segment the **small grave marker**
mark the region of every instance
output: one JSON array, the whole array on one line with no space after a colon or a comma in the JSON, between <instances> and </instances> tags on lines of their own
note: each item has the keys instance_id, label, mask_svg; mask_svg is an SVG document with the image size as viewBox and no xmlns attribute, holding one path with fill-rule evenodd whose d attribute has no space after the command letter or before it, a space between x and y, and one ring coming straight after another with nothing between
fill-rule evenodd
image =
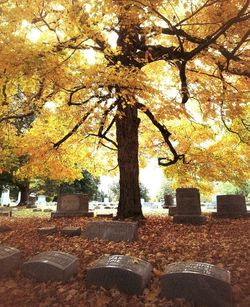
<instances>
[{"instance_id":1,"label":"small grave marker","mask_svg":"<svg viewBox=\"0 0 250 307\"><path fill-rule=\"evenodd\" d=\"M68 227L64 227L61 231L61 234L65 236L80 236L81 234L81 229L80 227L66 226Z\"/></svg>"},{"instance_id":2,"label":"small grave marker","mask_svg":"<svg viewBox=\"0 0 250 307\"><path fill-rule=\"evenodd\" d=\"M22 270L25 276L32 278L38 281L62 281L64 282L69 280L73 275L77 273L79 266L79 260L76 256L66 253L59 251L49 251L38 254L31 259L23 264Z\"/></svg>"},{"instance_id":3,"label":"small grave marker","mask_svg":"<svg viewBox=\"0 0 250 307\"><path fill-rule=\"evenodd\" d=\"M0 275L1 277L6 275L19 267L21 262L21 252L17 249L12 247L6 246L0 246Z\"/></svg>"},{"instance_id":4,"label":"small grave marker","mask_svg":"<svg viewBox=\"0 0 250 307\"><path fill-rule=\"evenodd\" d=\"M56 233L56 227L54 226L50 226L52 227L42 227L37 229L38 233L42 235L54 235L52 234Z\"/></svg>"},{"instance_id":5,"label":"small grave marker","mask_svg":"<svg viewBox=\"0 0 250 307\"><path fill-rule=\"evenodd\" d=\"M151 264L147 262L140 259L122 255L105 255L100 258L87 269L86 281L88 285L95 285L109 289L112 288L116 288L120 291L130 294L141 294L143 290L146 286L151 276L151 272L152 268Z\"/></svg>"},{"instance_id":6,"label":"small grave marker","mask_svg":"<svg viewBox=\"0 0 250 307\"><path fill-rule=\"evenodd\" d=\"M250 214L247 210L246 204L245 197L241 195L218 195L217 198L217 212L212 212L212 216L224 218L235 218L239 217L250 216Z\"/></svg>"},{"instance_id":7,"label":"small grave marker","mask_svg":"<svg viewBox=\"0 0 250 307\"><path fill-rule=\"evenodd\" d=\"M195 302L198 306L219 307L232 306L232 302L230 280L230 272L226 270L207 263L195 262L181 262L177 263L173 263L167 266L161 278L161 295L170 299L179 298L183 298Z\"/></svg>"},{"instance_id":8,"label":"small grave marker","mask_svg":"<svg viewBox=\"0 0 250 307\"><path fill-rule=\"evenodd\" d=\"M84 234L87 239L93 239L97 238L98 239L109 240L117 242L122 241L132 241L136 240L137 236L138 223L134 222L129 222L109 221L111 222L103 221L96 221L88 224L87 226Z\"/></svg>"}]
</instances>

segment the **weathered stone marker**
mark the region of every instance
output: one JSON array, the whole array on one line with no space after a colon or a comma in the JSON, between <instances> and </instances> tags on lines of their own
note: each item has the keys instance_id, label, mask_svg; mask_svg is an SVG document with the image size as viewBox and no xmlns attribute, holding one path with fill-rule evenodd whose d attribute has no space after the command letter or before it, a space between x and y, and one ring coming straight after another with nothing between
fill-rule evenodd
<instances>
[{"instance_id":1,"label":"weathered stone marker","mask_svg":"<svg viewBox=\"0 0 250 307\"><path fill-rule=\"evenodd\" d=\"M81 229L80 227L66 226L68 227L64 227L61 231L61 234L65 236L80 236L81 234Z\"/></svg>"},{"instance_id":2,"label":"weathered stone marker","mask_svg":"<svg viewBox=\"0 0 250 307\"><path fill-rule=\"evenodd\" d=\"M132 241L136 240L137 236L138 224L135 222L129 222L109 221L111 222L105 221L97 221L88 224L85 230L84 235L87 239L93 239L97 238L98 239L109 240L117 242L122 241Z\"/></svg>"},{"instance_id":3,"label":"weathered stone marker","mask_svg":"<svg viewBox=\"0 0 250 307\"><path fill-rule=\"evenodd\" d=\"M42 227L37 229L37 232L42 235L52 235L57 232L55 231L57 230L55 226L51 226L49 227Z\"/></svg>"},{"instance_id":4,"label":"weathered stone marker","mask_svg":"<svg viewBox=\"0 0 250 307\"><path fill-rule=\"evenodd\" d=\"M165 195L164 196L164 207L167 208L168 208L174 205L173 198L173 196L169 194Z\"/></svg>"},{"instance_id":5,"label":"weathered stone marker","mask_svg":"<svg viewBox=\"0 0 250 307\"><path fill-rule=\"evenodd\" d=\"M38 254L31 259L23 264L22 270L25 276L32 278L38 281L68 281L73 275L77 273L79 266L79 260L76 256L66 253L59 251L49 251Z\"/></svg>"},{"instance_id":6,"label":"weathered stone marker","mask_svg":"<svg viewBox=\"0 0 250 307\"><path fill-rule=\"evenodd\" d=\"M218 195L217 198L217 212L213 212L211 216L226 218L235 218L239 217L250 216L250 214L247 210L246 204L245 197L241 195Z\"/></svg>"},{"instance_id":7,"label":"weathered stone marker","mask_svg":"<svg viewBox=\"0 0 250 307\"><path fill-rule=\"evenodd\" d=\"M51 213L51 217L69 217L82 216L93 217L94 213L92 212L88 212L88 195L86 194L79 193L77 194L65 194L59 195L57 205L57 211Z\"/></svg>"},{"instance_id":8,"label":"weathered stone marker","mask_svg":"<svg viewBox=\"0 0 250 307\"><path fill-rule=\"evenodd\" d=\"M0 277L4 276L16 269L20 266L21 260L21 252L17 249L12 247L6 246L0 246Z\"/></svg>"},{"instance_id":9,"label":"weathered stone marker","mask_svg":"<svg viewBox=\"0 0 250 307\"><path fill-rule=\"evenodd\" d=\"M177 204L176 213L173 218L173 222L176 223L198 224L203 224L206 222L206 218L203 216L201 216L201 212L200 197L199 190L195 188L177 188L176 191L176 202Z\"/></svg>"},{"instance_id":10,"label":"weathered stone marker","mask_svg":"<svg viewBox=\"0 0 250 307\"><path fill-rule=\"evenodd\" d=\"M184 298L198 304L198 306L221 307L232 307L232 300L230 280L230 272L226 270L207 263L195 262L180 262L178 263L173 263L167 266L161 278L161 295L170 299L177 298Z\"/></svg>"},{"instance_id":11,"label":"weathered stone marker","mask_svg":"<svg viewBox=\"0 0 250 307\"><path fill-rule=\"evenodd\" d=\"M88 285L95 285L109 289L112 288L116 288L120 291L130 294L140 294L146 286L151 276L151 272L152 268L151 264L145 261L132 257L121 255L104 255L95 262L87 269L86 280Z\"/></svg>"}]
</instances>

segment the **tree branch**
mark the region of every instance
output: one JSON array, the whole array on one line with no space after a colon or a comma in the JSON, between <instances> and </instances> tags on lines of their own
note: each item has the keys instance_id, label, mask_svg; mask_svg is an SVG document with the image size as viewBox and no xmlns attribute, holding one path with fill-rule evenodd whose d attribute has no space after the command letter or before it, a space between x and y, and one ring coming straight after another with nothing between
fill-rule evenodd
<instances>
[{"instance_id":1,"label":"tree branch","mask_svg":"<svg viewBox=\"0 0 250 307\"><path fill-rule=\"evenodd\" d=\"M151 111L147 109L147 108L144 104L137 102L136 103L137 108L143 111L148 117L154 125L156 127L157 127L163 137L163 138L165 142L168 146L173 156L173 159L162 158L158 158L158 164L161 166L168 166L176 163L180 160L182 160L184 164L185 162L185 155L181 154L182 155L177 154L177 153L173 145L169 139L171 135L171 133L167 130L165 126L159 123L155 118ZM161 162L165 160L168 162Z\"/></svg>"}]
</instances>

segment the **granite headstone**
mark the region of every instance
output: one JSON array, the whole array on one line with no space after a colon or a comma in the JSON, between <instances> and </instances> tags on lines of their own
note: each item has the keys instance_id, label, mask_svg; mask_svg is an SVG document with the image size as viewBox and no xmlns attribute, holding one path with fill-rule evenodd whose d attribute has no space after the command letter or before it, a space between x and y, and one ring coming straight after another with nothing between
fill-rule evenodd
<instances>
[{"instance_id":1,"label":"granite headstone","mask_svg":"<svg viewBox=\"0 0 250 307\"><path fill-rule=\"evenodd\" d=\"M79 266L79 260L76 256L66 253L59 251L49 251L38 254L31 259L23 264L22 271L26 277L33 278L38 281L62 281L64 282L69 280L73 275L77 273Z\"/></svg>"},{"instance_id":2,"label":"granite headstone","mask_svg":"<svg viewBox=\"0 0 250 307\"><path fill-rule=\"evenodd\" d=\"M133 257L121 255L104 255L95 262L87 269L86 280L88 285L95 285L109 289L112 288L116 288L120 291L130 294L141 294L143 290L146 286L151 276L151 272L152 268L151 264L145 261Z\"/></svg>"},{"instance_id":3,"label":"granite headstone","mask_svg":"<svg viewBox=\"0 0 250 307\"><path fill-rule=\"evenodd\" d=\"M17 249L12 247L6 246L2 246L1 244L0 249L0 275L1 277L6 275L19 267L21 262L21 252Z\"/></svg>"},{"instance_id":4,"label":"granite headstone","mask_svg":"<svg viewBox=\"0 0 250 307\"><path fill-rule=\"evenodd\" d=\"M173 263L167 266L161 277L161 295L169 299L180 298L184 298L197 304L197 306L220 307L232 307L232 298L230 280L230 272L226 270L207 263L195 262L176 262L178 263Z\"/></svg>"},{"instance_id":5,"label":"granite headstone","mask_svg":"<svg viewBox=\"0 0 250 307\"><path fill-rule=\"evenodd\" d=\"M243 195L217 195L217 212L213 212L212 215L216 217L229 218L235 218L239 217L250 216L250 214L247 210L245 198Z\"/></svg>"},{"instance_id":6,"label":"granite headstone","mask_svg":"<svg viewBox=\"0 0 250 307\"><path fill-rule=\"evenodd\" d=\"M57 202L57 208L56 212L52 212L50 217L73 217L77 216L81 217L85 216L89 217L93 217L93 212L89 212L88 209L88 194L77 193L75 194L63 194L59 195Z\"/></svg>"},{"instance_id":7,"label":"granite headstone","mask_svg":"<svg viewBox=\"0 0 250 307\"><path fill-rule=\"evenodd\" d=\"M105 240L109 240L117 242L122 241L132 241L136 240L137 236L138 224L135 222L105 221L94 221L96 222L92 222L87 225L85 230L84 235L87 239L96 239L94 238Z\"/></svg>"},{"instance_id":8,"label":"granite headstone","mask_svg":"<svg viewBox=\"0 0 250 307\"><path fill-rule=\"evenodd\" d=\"M203 224L207 221L205 217L201 215L201 211L200 198L199 190L195 188L177 188L176 193L176 202L177 204L176 213L173 218L173 222L176 223L197 224Z\"/></svg>"}]
</instances>

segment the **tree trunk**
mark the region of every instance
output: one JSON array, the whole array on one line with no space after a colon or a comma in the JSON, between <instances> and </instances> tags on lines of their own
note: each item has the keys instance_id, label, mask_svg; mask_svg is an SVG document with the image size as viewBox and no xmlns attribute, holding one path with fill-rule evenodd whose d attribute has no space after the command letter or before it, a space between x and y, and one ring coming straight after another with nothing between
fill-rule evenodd
<instances>
[{"instance_id":1,"label":"tree trunk","mask_svg":"<svg viewBox=\"0 0 250 307\"><path fill-rule=\"evenodd\" d=\"M138 148L138 131L140 120L137 113L137 109L131 105L125 104L123 105L121 100L118 106L118 110L122 116L117 116L116 125L116 132L118 147L118 162L120 173L120 196L117 214L117 218L122 218L120 219L131 217L136 218L143 218L140 200L139 175Z\"/></svg>"},{"instance_id":2,"label":"tree trunk","mask_svg":"<svg viewBox=\"0 0 250 307\"><path fill-rule=\"evenodd\" d=\"M24 181L24 182L18 184L19 191L21 192L21 196L20 203L19 202L18 206L25 206L29 205L29 191L30 193L29 187L29 183L28 181Z\"/></svg>"}]
</instances>

